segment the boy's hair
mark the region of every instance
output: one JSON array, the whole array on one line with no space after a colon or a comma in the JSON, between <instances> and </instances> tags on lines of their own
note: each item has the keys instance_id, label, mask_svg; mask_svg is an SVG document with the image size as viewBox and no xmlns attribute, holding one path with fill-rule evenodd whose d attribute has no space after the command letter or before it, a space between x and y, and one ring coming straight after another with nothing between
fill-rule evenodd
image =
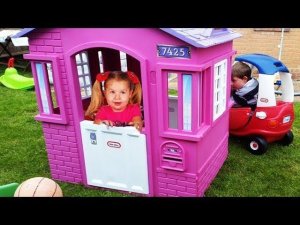
<instances>
[{"instance_id":1,"label":"boy's hair","mask_svg":"<svg viewBox=\"0 0 300 225\"><path fill-rule=\"evenodd\" d=\"M241 79L245 76L246 76L248 81L249 80L251 79L251 70L250 66L249 66L245 63L241 62L237 62L233 65L232 70L232 77L237 77Z\"/></svg>"},{"instance_id":2,"label":"boy's hair","mask_svg":"<svg viewBox=\"0 0 300 225\"><path fill-rule=\"evenodd\" d=\"M113 72L109 72L109 74L107 78L104 82L104 87L109 80L117 80L128 81L129 86L132 91L132 95L129 101L129 104L141 104L142 94L142 90L140 82L138 80L138 83L134 84L133 83L129 77L128 73L127 72L117 71L111 71ZM105 99L101 89L102 83L100 82L96 79L92 88L91 102L84 115L89 117L94 118L94 115L98 110L100 106L104 105L105 101Z\"/></svg>"}]
</instances>

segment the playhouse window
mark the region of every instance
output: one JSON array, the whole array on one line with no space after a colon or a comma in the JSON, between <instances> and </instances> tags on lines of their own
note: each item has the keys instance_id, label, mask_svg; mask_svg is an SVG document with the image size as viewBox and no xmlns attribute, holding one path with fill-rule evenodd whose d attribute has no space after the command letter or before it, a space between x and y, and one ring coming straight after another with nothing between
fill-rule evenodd
<instances>
[{"instance_id":1,"label":"playhouse window","mask_svg":"<svg viewBox=\"0 0 300 225\"><path fill-rule=\"evenodd\" d=\"M127 63L127 58L126 53L125 53L121 51L119 51L120 57L120 59L121 71L126 72L128 70ZM99 61L100 72L102 73L104 72L104 68L103 59L102 51L98 51L98 55Z\"/></svg>"},{"instance_id":2,"label":"playhouse window","mask_svg":"<svg viewBox=\"0 0 300 225\"><path fill-rule=\"evenodd\" d=\"M100 73L103 73L104 72L103 61L102 51L98 51L98 55L99 63Z\"/></svg>"},{"instance_id":3,"label":"playhouse window","mask_svg":"<svg viewBox=\"0 0 300 225\"><path fill-rule=\"evenodd\" d=\"M36 63L35 66L38 82L40 97L41 97L42 113L47 114L60 114L59 109L57 102L55 88L53 84L54 84L52 73L52 65L49 63Z\"/></svg>"},{"instance_id":4,"label":"playhouse window","mask_svg":"<svg viewBox=\"0 0 300 225\"><path fill-rule=\"evenodd\" d=\"M192 74L180 73L168 72L167 75L168 102L168 128L175 129L187 131L191 131L192 129L192 89Z\"/></svg>"},{"instance_id":5,"label":"playhouse window","mask_svg":"<svg viewBox=\"0 0 300 225\"><path fill-rule=\"evenodd\" d=\"M214 101L213 108L213 120L215 120L221 115L222 115L225 110L226 106L226 91L227 71L227 59L226 59L219 62L214 65L214 98L213 103Z\"/></svg>"},{"instance_id":6,"label":"playhouse window","mask_svg":"<svg viewBox=\"0 0 300 225\"><path fill-rule=\"evenodd\" d=\"M92 84L91 83L91 77L89 68L89 64L87 54L87 52L81 52L81 53L75 55L76 60L77 70L80 87L81 98L84 99L89 98L91 95Z\"/></svg>"},{"instance_id":7,"label":"playhouse window","mask_svg":"<svg viewBox=\"0 0 300 225\"><path fill-rule=\"evenodd\" d=\"M52 69L52 65L50 63L46 63L46 68L48 76L48 79L51 91L50 90L51 98L52 102L55 115L56 114L58 114L59 108L58 104L57 103L57 98L54 86L53 76Z\"/></svg>"},{"instance_id":8,"label":"playhouse window","mask_svg":"<svg viewBox=\"0 0 300 225\"><path fill-rule=\"evenodd\" d=\"M59 63L59 56L55 55L56 54L50 55L28 54L24 57L32 62L32 69L33 75L35 79L35 87L37 95L37 101L39 110L39 114L35 116L35 119L41 121L53 123L63 124L67 124L67 120L64 103L63 92L62 79Z\"/></svg>"},{"instance_id":9,"label":"playhouse window","mask_svg":"<svg viewBox=\"0 0 300 225\"><path fill-rule=\"evenodd\" d=\"M121 67L121 71L126 72L128 70L127 67L127 60L126 53L122 52L121 50L120 53L120 57Z\"/></svg>"},{"instance_id":10,"label":"playhouse window","mask_svg":"<svg viewBox=\"0 0 300 225\"><path fill-rule=\"evenodd\" d=\"M56 123L65 124L67 123L66 115L65 114L63 102L62 95L61 91L62 89L59 77L58 78L59 72L59 68L57 64L59 58L53 57L44 57L40 60L44 61L33 61L33 73L37 82L36 87L37 97L40 114L35 117L37 120ZM37 60L35 59L42 57L40 56L29 55L28 58L32 60Z\"/></svg>"}]
</instances>

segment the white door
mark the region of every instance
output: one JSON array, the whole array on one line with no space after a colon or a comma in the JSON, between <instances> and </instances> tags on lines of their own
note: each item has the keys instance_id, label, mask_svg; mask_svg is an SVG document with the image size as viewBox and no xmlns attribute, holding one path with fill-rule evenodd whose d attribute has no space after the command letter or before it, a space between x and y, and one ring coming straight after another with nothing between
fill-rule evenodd
<instances>
[{"instance_id":1,"label":"white door","mask_svg":"<svg viewBox=\"0 0 300 225\"><path fill-rule=\"evenodd\" d=\"M108 127L105 125L96 125L91 121L84 121L80 122L83 145L84 155L87 177L87 183L90 185L138 193L149 194L148 175L147 157L146 146L146 139L144 134L140 134L134 127Z\"/></svg>"}]
</instances>

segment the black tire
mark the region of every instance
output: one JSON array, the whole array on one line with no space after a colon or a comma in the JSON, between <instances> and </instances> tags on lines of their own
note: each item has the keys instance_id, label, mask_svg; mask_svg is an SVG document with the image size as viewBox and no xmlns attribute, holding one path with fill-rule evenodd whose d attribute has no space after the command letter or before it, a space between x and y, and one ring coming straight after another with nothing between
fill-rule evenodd
<instances>
[{"instance_id":1,"label":"black tire","mask_svg":"<svg viewBox=\"0 0 300 225\"><path fill-rule=\"evenodd\" d=\"M260 155L264 154L267 150L268 144L266 140L264 138L255 136L248 139L247 144L247 150L251 153L255 155Z\"/></svg>"},{"instance_id":2,"label":"black tire","mask_svg":"<svg viewBox=\"0 0 300 225\"><path fill-rule=\"evenodd\" d=\"M293 142L294 136L292 132L293 131L289 131L289 132L285 134L285 135L281 141L281 142L284 146L288 146L289 145Z\"/></svg>"}]
</instances>

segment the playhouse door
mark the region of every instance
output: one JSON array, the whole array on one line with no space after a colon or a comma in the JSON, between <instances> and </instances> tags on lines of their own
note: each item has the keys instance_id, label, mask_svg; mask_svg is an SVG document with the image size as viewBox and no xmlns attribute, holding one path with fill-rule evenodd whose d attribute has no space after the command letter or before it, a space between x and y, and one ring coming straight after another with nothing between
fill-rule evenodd
<instances>
[{"instance_id":1,"label":"playhouse door","mask_svg":"<svg viewBox=\"0 0 300 225\"><path fill-rule=\"evenodd\" d=\"M96 186L120 190L145 194L149 194L147 158L145 134L141 134L133 127L111 127L107 128L106 125L96 125L91 121L82 121L80 124L82 137L86 172L88 185Z\"/></svg>"}]
</instances>

